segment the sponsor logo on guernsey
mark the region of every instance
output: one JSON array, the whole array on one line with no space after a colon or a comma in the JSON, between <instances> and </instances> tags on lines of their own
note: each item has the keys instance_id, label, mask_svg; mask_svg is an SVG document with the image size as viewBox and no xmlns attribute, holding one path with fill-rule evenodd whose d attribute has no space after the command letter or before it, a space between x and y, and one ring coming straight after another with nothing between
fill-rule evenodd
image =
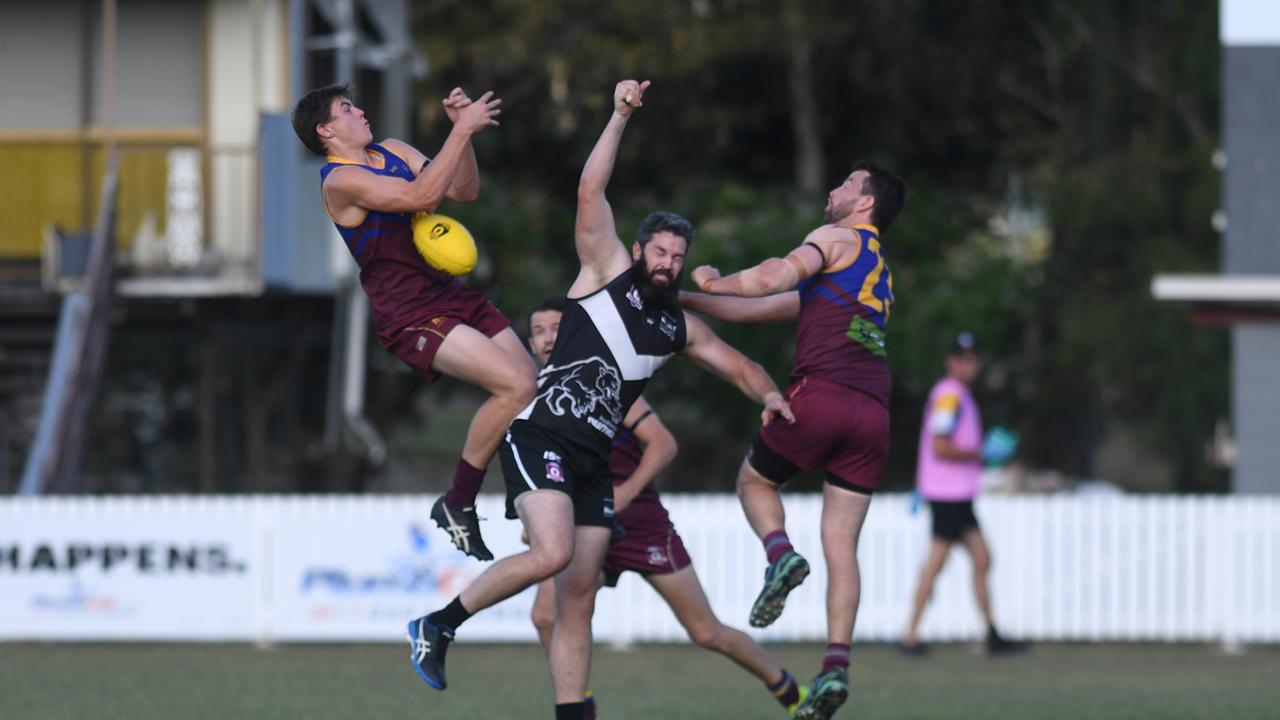
<instances>
[{"instance_id":1,"label":"sponsor logo on guernsey","mask_svg":"<svg viewBox=\"0 0 1280 720\"><path fill-rule=\"evenodd\" d=\"M874 323L860 316L854 315L846 336L863 346L875 356L882 357L887 356L884 332L877 327Z\"/></svg>"},{"instance_id":2,"label":"sponsor logo on guernsey","mask_svg":"<svg viewBox=\"0 0 1280 720\"><path fill-rule=\"evenodd\" d=\"M668 565L668 559L663 549L658 546L650 546L646 548L648 555L648 564L656 566Z\"/></svg>"},{"instance_id":3,"label":"sponsor logo on guernsey","mask_svg":"<svg viewBox=\"0 0 1280 720\"><path fill-rule=\"evenodd\" d=\"M644 305L637 289L633 284L630 289L626 294L626 297L633 307L638 310L643 310Z\"/></svg>"},{"instance_id":4,"label":"sponsor logo on guernsey","mask_svg":"<svg viewBox=\"0 0 1280 720\"><path fill-rule=\"evenodd\" d=\"M659 330L670 340L674 340L677 327L676 321L668 312L664 311L660 319L659 326Z\"/></svg>"},{"instance_id":5,"label":"sponsor logo on guernsey","mask_svg":"<svg viewBox=\"0 0 1280 720\"><path fill-rule=\"evenodd\" d=\"M549 462L553 462L558 463L562 461L561 456L557 453L549 450L544 452L543 459Z\"/></svg>"},{"instance_id":6,"label":"sponsor logo on guernsey","mask_svg":"<svg viewBox=\"0 0 1280 720\"><path fill-rule=\"evenodd\" d=\"M587 418L587 423L603 434L611 438L615 435L617 427L616 424L591 416Z\"/></svg>"}]
</instances>

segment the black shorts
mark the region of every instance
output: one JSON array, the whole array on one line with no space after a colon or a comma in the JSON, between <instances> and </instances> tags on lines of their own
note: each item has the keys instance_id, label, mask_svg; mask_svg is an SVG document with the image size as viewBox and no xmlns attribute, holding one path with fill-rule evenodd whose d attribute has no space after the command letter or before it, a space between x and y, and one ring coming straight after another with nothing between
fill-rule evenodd
<instances>
[{"instance_id":1,"label":"black shorts","mask_svg":"<svg viewBox=\"0 0 1280 720\"><path fill-rule=\"evenodd\" d=\"M575 524L612 528L614 523L613 487L608 458L600 458L527 421L516 421L509 429L499 451L506 489L506 518L517 519L515 501L522 493L539 489L552 489L566 493L573 501Z\"/></svg>"},{"instance_id":2,"label":"black shorts","mask_svg":"<svg viewBox=\"0 0 1280 720\"><path fill-rule=\"evenodd\" d=\"M968 529L979 529L979 525L974 513L972 501L947 502L946 501L929 501L932 519L932 533L934 537L954 542L959 540Z\"/></svg>"}]
</instances>

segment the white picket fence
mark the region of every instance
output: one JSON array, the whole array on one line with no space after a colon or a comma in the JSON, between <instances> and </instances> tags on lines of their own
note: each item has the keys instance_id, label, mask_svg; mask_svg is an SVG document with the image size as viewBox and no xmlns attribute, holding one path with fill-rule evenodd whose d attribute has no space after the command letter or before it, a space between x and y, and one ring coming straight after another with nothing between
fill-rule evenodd
<instances>
[{"instance_id":1,"label":"white picket fence","mask_svg":"<svg viewBox=\"0 0 1280 720\"><path fill-rule=\"evenodd\" d=\"M431 498L420 496L259 496L247 497L0 498L0 639L340 641L399 641L406 620L444 604L485 567L458 554L427 518ZM1280 641L1280 498L1233 496L1056 496L982 497L977 511L995 558L990 587L998 621L1008 634L1039 640ZM735 496L669 495L665 500L716 613L729 624L743 628L764 569L763 550L748 528ZM911 514L907 496L883 493L875 498L860 541L862 593L856 639L888 642L900 637L928 539L928 511ZM786 496L788 528L796 548L810 559L814 573L789 599L783 618L756 637L774 640L819 640L825 636L824 571L819 540L819 495ZM604 642L683 641L687 636L658 596L637 575L626 574L616 590L602 590L595 620L597 639ZM958 548L940 578L921 632L927 641L979 638L982 628L972 597L969 560ZM477 615L463 629L468 641L535 641L528 619L531 590ZM520 551L518 523L502 520L502 497L487 494L479 500L486 540L498 555Z\"/></svg>"}]
</instances>

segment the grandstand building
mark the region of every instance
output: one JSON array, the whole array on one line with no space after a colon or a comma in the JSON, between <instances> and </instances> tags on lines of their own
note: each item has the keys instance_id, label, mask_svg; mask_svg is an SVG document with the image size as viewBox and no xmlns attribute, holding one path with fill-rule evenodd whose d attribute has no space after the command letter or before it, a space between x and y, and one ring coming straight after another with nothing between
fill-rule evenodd
<instances>
[{"instance_id":1,"label":"grandstand building","mask_svg":"<svg viewBox=\"0 0 1280 720\"><path fill-rule=\"evenodd\" d=\"M379 452L379 440L361 420L366 312L353 276L354 266L325 217L316 188L321 160L308 155L293 134L287 113L306 88L350 79L382 135L409 136L409 82L427 69L409 41L406 0L47 0L0 4L0 149L7 159L0 177L0 416L0 492L72 492L98 490L243 491L292 489L307 465L330 465L340 448L359 448L354 455ZM100 373L103 392L90 422L108 426L84 431L96 437L81 462L86 472L42 472L59 458L60 440L38 441L42 429L66 420L48 416L52 391L74 400L85 369L59 373L58 346L68 336L66 299L92 285L94 223L108 208L99 207L113 152L119 158L108 267L111 289ZM324 450L308 450L306 439L289 435L310 421L324 438ZM106 477L99 468L141 465L130 477ZM160 453L154 444L185 436L190 442ZM129 456L172 459L163 463L130 461Z\"/></svg>"}]
</instances>

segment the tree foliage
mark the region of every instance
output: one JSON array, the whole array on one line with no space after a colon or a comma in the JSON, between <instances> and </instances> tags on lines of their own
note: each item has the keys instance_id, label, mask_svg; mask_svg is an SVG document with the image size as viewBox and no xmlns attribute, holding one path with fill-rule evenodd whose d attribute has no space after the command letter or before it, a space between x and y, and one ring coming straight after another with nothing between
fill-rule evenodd
<instances>
[{"instance_id":1,"label":"tree foliage","mask_svg":"<svg viewBox=\"0 0 1280 720\"><path fill-rule=\"evenodd\" d=\"M700 231L689 262L735 270L791 248L821 219L825 188L813 192L813 174L834 185L858 157L873 157L901 172L913 190L905 211L885 240L898 298L888 335L895 379L890 487L910 485L922 399L941 370L941 347L961 327L976 332L990 364L979 392L988 418L1020 429L1027 463L1080 476L1122 473L1110 479L1135 486L1190 490L1219 489L1225 478L1206 464L1202 447L1226 409L1227 343L1222 333L1190 327L1183 310L1152 302L1148 284L1155 271L1216 269L1219 243L1208 221L1218 202L1219 178L1208 161L1218 142L1219 50L1213 4L1182 0L1167 3L919 0L855 4L825 0L799 4L736 0L663 2L498 0L486 3L436 0L413 4L413 31L433 70L421 84L416 143L430 153L447 128L438 100L457 84L474 93L494 88L504 100L503 124L476 137L485 186L479 204L452 209L476 232L487 258L474 278L521 327L525 309L544 295L564 291L578 268L571 238L577 175L606 118L613 84L626 76L655 83L626 134L609 191L624 241L651 209L672 209L691 218ZM670 481L687 489L727 488L759 416L747 402L686 363L674 363L652 384L652 399L682 440L682 468ZM791 327L718 327L727 339L761 362L783 383L793 355ZM1135 439L1138 461L1119 466L1102 462L1104 448L1119 437Z\"/></svg>"}]
</instances>

